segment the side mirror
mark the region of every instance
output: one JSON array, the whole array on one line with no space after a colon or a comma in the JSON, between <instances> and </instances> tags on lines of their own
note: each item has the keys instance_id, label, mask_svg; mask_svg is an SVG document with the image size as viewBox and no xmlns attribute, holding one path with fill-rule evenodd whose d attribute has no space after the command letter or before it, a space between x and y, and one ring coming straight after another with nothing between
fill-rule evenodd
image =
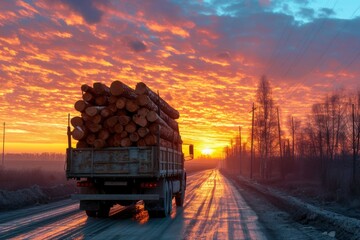
<instances>
[{"instance_id":1,"label":"side mirror","mask_svg":"<svg viewBox=\"0 0 360 240\"><path fill-rule=\"evenodd\" d=\"M189 153L191 158L193 159L194 157L194 147L191 143L189 146Z\"/></svg>"}]
</instances>

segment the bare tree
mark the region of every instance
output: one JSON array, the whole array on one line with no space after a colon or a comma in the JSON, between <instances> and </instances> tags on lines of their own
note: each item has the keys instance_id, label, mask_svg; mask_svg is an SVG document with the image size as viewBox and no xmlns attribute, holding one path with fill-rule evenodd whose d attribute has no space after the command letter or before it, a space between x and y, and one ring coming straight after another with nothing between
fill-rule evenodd
<instances>
[{"instance_id":1,"label":"bare tree","mask_svg":"<svg viewBox=\"0 0 360 240\"><path fill-rule=\"evenodd\" d=\"M273 99L272 94L272 89L268 80L266 76L262 76L259 81L256 96L257 108L256 115L255 136L257 139L257 149L259 154L260 160L260 173L262 178L268 178L271 171L271 158L275 151L277 142L276 141L277 137L276 133L277 129L276 110Z\"/></svg>"},{"instance_id":2,"label":"bare tree","mask_svg":"<svg viewBox=\"0 0 360 240\"><path fill-rule=\"evenodd\" d=\"M292 116L288 116L287 125L288 129L289 129L291 137L291 159L288 160L291 160L290 166L291 166L289 170L293 170L292 168L295 163L295 157L296 147L295 141L297 137L297 135L299 135L298 131L300 130L301 122L300 120L296 119Z\"/></svg>"}]
</instances>

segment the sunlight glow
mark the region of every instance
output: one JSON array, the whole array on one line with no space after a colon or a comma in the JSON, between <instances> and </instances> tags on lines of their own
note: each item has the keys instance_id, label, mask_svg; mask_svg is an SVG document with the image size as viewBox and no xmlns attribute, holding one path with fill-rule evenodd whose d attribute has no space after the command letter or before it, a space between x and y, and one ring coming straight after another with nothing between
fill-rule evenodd
<instances>
[{"instance_id":1,"label":"sunlight glow","mask_svg":"<svg viewBox=\"0 0 360 240\"><path fill-rule=\"evenodd\" d=\"M211 155L213 153L213 149L207 148L204 149L200 152L204 155Z\"/></svg>"}]
</instances>

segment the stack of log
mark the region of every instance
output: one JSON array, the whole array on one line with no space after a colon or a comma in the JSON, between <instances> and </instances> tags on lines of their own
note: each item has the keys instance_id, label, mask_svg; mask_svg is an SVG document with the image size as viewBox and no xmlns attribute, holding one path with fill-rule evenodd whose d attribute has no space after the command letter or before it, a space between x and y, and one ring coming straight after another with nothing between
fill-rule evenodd
<instances>
[{"instance_id":1,"label":"stack of log","mask_svg":"<svg viewBox=\"0 0 360 240\"><path fill-rule=\"evenodd\" d=\"M178 124L175 120L179 118L179 112L172 107L156 93L149 88L145 83L141 82L137 84L135 90L120 81L113 81L109 87L102 83L96 82L91 86L85 84L81 86L82 94L82 99L77 101L74 105L75 109L82 115L71 118L71 124L74 128L72 132L73 139L78 140L76 148L101 148L108 147L155 146L159 145L165 147L180 150L182 141L179 132Z\"/></svg>"}]
</instances>

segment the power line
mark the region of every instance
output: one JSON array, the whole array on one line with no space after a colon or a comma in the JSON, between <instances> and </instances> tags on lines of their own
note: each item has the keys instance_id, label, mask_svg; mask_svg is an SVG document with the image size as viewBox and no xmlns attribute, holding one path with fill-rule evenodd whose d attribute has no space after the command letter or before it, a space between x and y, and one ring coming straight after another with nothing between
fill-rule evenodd
<instances>
[{"instance_id":1,"label":"power line","mask_svg":"<svg viewBox=\"0 0 360 240\"><path fill-rule=\"evenodd\" d=\"M323 59L327 52L328 54L330 47L334 42L339 35L341 30L342 30L348 26L346 25L350 22L345 22L345 23L341 25L343 26L338 28L337 32L331 40L327 44L325 49L321 55L318 61L315 61L319 63L319 64L313 66L309 72L308 70L308 73L301 78L303 78L312 72L313 72L317 65L318 66L324 63ZM300 82L299 82L292 87L290 87L290 92L289 90L288 95L290 95L298 89L300 85L305 83L307 80L305 79L304 81ZM349 63L348 66L352 65L355 61L360 55L360 49L358 53ZM356 8L349 18L350 18L354 17L356 13L360 8L360 6L357 8Z\"/></svg>"},{"instance_id":2,"label":"power line","mask_svg":"<svg viewBox=\"0 0 360 240\"><path fill-rule=\"evenodd\" d=\"M287 74L295 63L295 61L298 62L300 57L299 57L303 51L298 51L298 57L295 56L294 60L292 62L287 69L287 70L284 71L285 74ZM300 48L300 47L304 49L304 48L306 49L308 48L306 44L306 42L308 42L306 37L305 37L302 42L303 42L302 46L299 45L301 44L300 41L297 41L297 44L294 44L294 46L300 46L298 47L296 48ZM312 29L310 27L304 35L305 36L311 36L310 32L311 32ZM291 31L289 35L288 33L287 36L286 41L288 41L290 37L293 33L295 31ZM280 62L282 62L281 66L285 65L288 61L288 59L285 59ZM336 1L332 9L334 8L337 3L337 1ZM272 69L273 64L270 68L269 66L268 69ZM322 29L322 26L320 26L319 30L317 31L318 33L321 27ZM311 42L308 44L309 46L312 41L309 41ZM328 5L329 3L330 0L328 1ZM314 34L311 35L314 36ZM272 62L275 63L275 61ZM322 23L321 25L323 25ZM323 21L324 23L324 20Z\"/></svg>"}]
</instances>

